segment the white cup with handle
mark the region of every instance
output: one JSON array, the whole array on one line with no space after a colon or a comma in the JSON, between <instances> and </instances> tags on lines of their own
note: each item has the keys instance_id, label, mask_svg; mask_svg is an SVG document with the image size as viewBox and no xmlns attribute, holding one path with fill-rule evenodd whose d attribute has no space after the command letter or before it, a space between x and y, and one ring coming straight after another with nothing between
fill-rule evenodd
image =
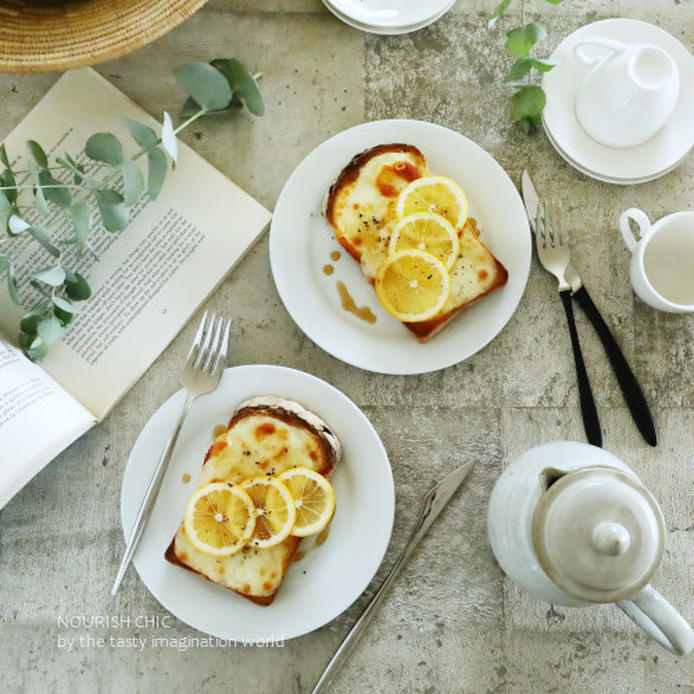
<instances>
[{"instance_id":1,"label":"white cup with handle","mask_svg":"<svg viewBox=\"0 0 694 694\"><path fill-rule=\"evenodd\" d=\"M595 37L579 43L574 47L574 56L578 61L591 68L576 94L575 108L578 121L586 132L599 143L614 148L628 148L637 146L649 140L664 126L675 108L680 93L680 80L678 68L671 56L661 48L654 45L642 43L626 44L603 37Z\"/></svg>"},{"instance_id":2,"label":"white cup with handle","mask_svg":"<svg viewBox=\"0 0 694 694\"><path fill-rule=\"evenodd\" d=\"M673 213L652 224L646 214L638 208L630 208L622 213L619 220L620 229L627 248L631 251L630 276L635 293L646 303L659 310L674 313L694 312L694 212L688 211ZM633 234L631 225L632 221L638 226L638 235Z\"/></svg>"}]
</instances>

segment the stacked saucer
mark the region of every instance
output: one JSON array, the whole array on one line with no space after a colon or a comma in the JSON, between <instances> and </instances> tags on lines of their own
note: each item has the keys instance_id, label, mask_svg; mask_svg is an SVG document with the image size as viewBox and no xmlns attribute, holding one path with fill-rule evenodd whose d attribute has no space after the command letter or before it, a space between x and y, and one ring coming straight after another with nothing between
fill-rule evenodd
<instances>
[{"instance_id":1,"label":"stacked saucer","mask_svg":"<svg viewBox=\"0 0 694 694\"><path fill-rule=\"evenodd\" d=\"M586 175L605 182L623 185L630 185L651 181L668 173L678 166L694 146L694 59L683 45L667 32L651 24L631 19L608 19L584 26L564 39L551 56L558 65L544 76L542 84L548 98L542 117L546 135L559 154L572 166ZM672 59L679 77L679 94L671 113L662 128L646 141L630 147L608 146L591 137L578 120L576 105L579 90L589 74L596 69L582 62L575 52L579 44L586 45L592 42L597 46L605 40L629 45L642 44L656 47Z\"/></svg>"},{"instance_id":2,"label":"stacked saucer","mask_svg":"<svg viewBox=\"0 0 694 694\"><path fill-rule=\"evenodd\" d=\"M426 3L419 0L323 0L324 5L337 17L350 26L369 33L382 34L401 34L416 31L425 27L439 19L455 4L455 0L430 0Z\"/></svg>"}]
</instances>

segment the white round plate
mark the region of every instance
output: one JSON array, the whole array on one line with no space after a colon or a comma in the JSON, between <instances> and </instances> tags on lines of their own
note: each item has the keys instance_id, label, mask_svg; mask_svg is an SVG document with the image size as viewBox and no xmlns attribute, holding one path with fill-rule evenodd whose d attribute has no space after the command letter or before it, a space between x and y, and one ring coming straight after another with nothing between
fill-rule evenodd
<instances>
[{"instance_id":1,"label":"white round plate","mask_svg":"<svg viewBox=\"0 0 694 694\"><path fill-rule=\"evenodd\" d=\"M456 0L449 0L446 4L440 3L442 7L422 21L411 24L401 26L391 25L373 25L359 21L343 13L329 0L323 0L324 5L332 14L345 23L354 28L369 33L384 35L396 35L414 32L424 28L435 22L448 12L455 3Z\"/></svg>"},{"instance_id":2,"label":"white round plate","mask_svg":"<svg viewBox=\"0 0 694 694\"><path fill-rule=\"evenodd\" d=\"M177 617L198 630L222 639L249 640L291 639L323 626L349 607L366 588L379 567L391 537L394 509L394 486L387 454L376 431L358 407L333 386L308 374L279 366L253 365L227 369L217 390L197 401L183 427L152 514L134 558L134 567L153 596ZM273 604L262 607L181 567L170 564L163 556L181 522L186 502L197 486L195 482L216 426L227 423L236 407L245 399L260 395L274 395L296 400L325 420L343 444L343 457L332 476L337 506L327 541L319 547L311 548L302 559L290 568ZM124 475L121 498L122 525L127 539L150 479L185 399L181 390L164 403L144 427L133 448ZM191 482L183 483L185 473L191 476Z\"/></svg>"},{"instance_id":3,"label":"white round plate","mask_svg":"<svg viewBox=\"0 0 694 694\"><path fill-rule=\"evenodd\" d=\"M548 98L543 115L543 123L557 149L565 154L570 164L574 162L592 177L611 182L628 181L642 182L656 178L673 169L694 146L694 88L694 59L680 42L659 27L636 20L619 18L603 20L584 26L565 38L550 57L559 64L543 76L543 87ZM589 136L579 124L575 112L575 93L590 69L573 57L574 46L578 43L598 36L628 43L650 43L667 51L676 63L680 74L681 84L679 100L669 121L655 136L642 145L627 149L615 149L600 144Z\"/></svg>"},{"instance_id":4,"label":"white round plate","mask_svg":"<svg viewBox=\"0 0 694 694\"><path fill-rule=\"evenodd\" d=\"M353 20L359 24L375 28L397 29L415 25L424 25L441 12L445 12L453 4L448 0L430 0L426 3L419 0L329 0L329 4L343 16Z\"/></svg>"},{"instance_id":5,"label":"white round plate","mask_svg":"<svg viewBox=\"0 0 694 694\"><path fill-rule=\"evenodd\" d=\"M484 150L461 134L435 124L409 120L387 120L367 123L343 131L321 144L303 160L288 179L276 205L270 235L270 259L275 283L286 308L296 323L315 343L340 360L370 371L389 374L417 374L441 369L462 361L481 349L501 331L516 309L527 283L531 254L530 233L526 213L516 188L501 166ZM477 219L483 241L507 268L510 278L505 286L463 310L427 344L420 344L409 331L381 307L373 289L364 278L358 264L339 246L323 214L324 204L329 187L354 155L372 146L388 143L406 143L418 147L426 158L432 173L446 175L457 181L468 196L471 216ZM369 306L377 318L376 324L368 324L342 309L336 286L337 279L343 281L358 306ZM326 263L334 265L335 273L327 277L321 270ZM342 258L331 264L330 252L340 249Z\"/></svg>"},{"instance_id":6,"label":"white round plate","mask_svg":"<svg viewBox=\"0 0 694 694\"><path fill-rule=\"evenodd\" d=\"M642 178L625 178L619 179L600 175L585 168L570 158L561 148L553 138L549 130L545 127L545 135L560 156L571 166L580 172L589 177L599 181L622 186L635 185L652 181L657 179L669 173L679 166L686 158L688 153L683 156L684 157L668 168L653 175Z\"/></svg>"}]
</instances>

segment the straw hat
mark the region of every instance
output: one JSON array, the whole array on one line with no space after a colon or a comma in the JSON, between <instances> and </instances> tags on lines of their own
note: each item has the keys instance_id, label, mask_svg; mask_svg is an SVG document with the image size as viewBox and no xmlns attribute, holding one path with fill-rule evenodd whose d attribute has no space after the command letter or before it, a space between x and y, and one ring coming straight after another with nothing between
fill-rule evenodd
<instances>
[{"instance_id":1,"label":"straw hat","mask_svg":"<svg viewBox=\"0 0 694 694\"><path fill-rule=\"evenodd\" d=\"M89 65L121 56L156 39L189 17L204 4L207 0L0 0L0 71L13 72L32 72L62 70Z\"/></svg>"}]
</instances>

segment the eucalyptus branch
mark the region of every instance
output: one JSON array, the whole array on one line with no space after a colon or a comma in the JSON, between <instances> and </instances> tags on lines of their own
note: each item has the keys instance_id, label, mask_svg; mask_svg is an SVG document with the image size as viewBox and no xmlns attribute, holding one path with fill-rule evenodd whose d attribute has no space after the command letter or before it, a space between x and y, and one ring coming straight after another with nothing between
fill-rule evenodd
<instances>
[{"instance_id":1,"label":"eucalyptus branch","mask_svg":"<svg viewBox=\"0 0 694 694\"><path fill-rule=\"evenodd\" d=\"M165 112L160 134L146 124L125 117L121 121L139 148L133 156L126 156L121 141L113 133L103 132L89 136L80 157L74 158L66 152L51 164L42 147L34 139L27 142L27 169L13 170L4 145L0 145L0 162L5 168L0 174L0 226L5 228L7 236L0 239L0 276L4 275L10 296L18 305L24 305L17 279L16 259L28 246L19 239L41 246L51 259L45 268L33 268L29 283L38 298L26 312L20 322L19 343L30 358L40 361L51 344L61 339L68 325L79 311L78 303L90 298L91 289L87 280L79 271L81 255L86 252L98 258L88 238L97 222L93 210L95 206L101 226L109 232L120 232L128 226L133 206L146 194L152 200L159 196L170 165L175 166L178 155L177 134L203 116L234 113L244 108L257 117L264 114L264 104L256 82L262 73L251 75L239 60L216 59L208 63L187 63L175 69L174 74L189 95L180 112L181 121L175 128L169 114ZM65 267L65 248L77 246L78 256L75 268ZM58 222L70 229L70 235L58 238ZM135 162L146 158L146 174ZM107 169L106 175L95 177L101 169ZM21 197L31 196L28 206ZM56 178L52 172L61 172L62 178Z\"/></svg>"},{"instance_id":2,"label":"eucalyptus branch","mask_svg":"<svg viewBox=\"0 0 694 694\"><path fill-rule=\"evenodd\" d=\"M545 38L547 34L546 28L541 24L535 22L525 23L525 0L520 0L520 12L522 25L511 29L506 34L506 48L509 54L516 59L504 79L504 83L509 84L515 91L511 98L509 114L512 121L518 124L525 132L529 132L541 123L541 118L546 102L546 95L537 79L538 75L549 71L555 66L551 60L530 57L530 52L537 43ZM502 0L488 17L488 28L493 30L510 6L512 0ZM559 4L564 0L545 0L551 4Z\"/></svg>"}]
</instances>

